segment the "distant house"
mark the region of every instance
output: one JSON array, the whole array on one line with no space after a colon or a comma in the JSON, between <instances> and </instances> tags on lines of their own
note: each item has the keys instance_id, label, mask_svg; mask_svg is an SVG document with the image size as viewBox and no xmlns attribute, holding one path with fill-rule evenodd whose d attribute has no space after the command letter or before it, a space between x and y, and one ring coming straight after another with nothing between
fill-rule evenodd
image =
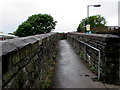
<instances>
[{"instance_id":1,"label":"distant house","mask_svg":"<svg viewBox=\"0 0 120 90\"><path fill-rule=\"evenodd\" d=\"M107 26L109 30L119 29L118 28L120 27L118 26Z\"/></svg>"},{"instance_id":2,"label":"distant house","mask_svg":"<svg viewBox=\"0 0 120 90\"><path fill-rule=\"evenodd\" d=\"M11 35L7 34L9 35L1 33L0 34L0 41L10 39L16 38L18 36Z\"/></svg>"}]
</instances>

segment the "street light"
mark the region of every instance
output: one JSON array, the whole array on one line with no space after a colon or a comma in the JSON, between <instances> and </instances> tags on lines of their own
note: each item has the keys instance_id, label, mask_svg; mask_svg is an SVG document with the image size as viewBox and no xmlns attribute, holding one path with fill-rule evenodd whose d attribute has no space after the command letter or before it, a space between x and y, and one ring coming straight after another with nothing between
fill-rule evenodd
<instances>
[{"instance_id":1,"label":"street light","mask_svg":"<svg viewBox=\"0 0 120 90\"><path fill-rule=\"evenodd\" d=\"M96 7L100 7L102 5L88 5L87 8L87 17L89 17L89 7L93 7L91 6Z\"/></svg>"},{"instance_id":2,"label":"street light","mask_svg":"<svg viewBox=\"0 0 120 90\"><path fill-rule=\"evenodd\" d=\"M86 29L88 26L88 31L90 28L89 21L88 17L89 19L89 7L93 7L91 6L96 7L101 7L101 5L88 5L87 8L87 20L88 18L87 23Z\"/></svg>"}]
</instances>

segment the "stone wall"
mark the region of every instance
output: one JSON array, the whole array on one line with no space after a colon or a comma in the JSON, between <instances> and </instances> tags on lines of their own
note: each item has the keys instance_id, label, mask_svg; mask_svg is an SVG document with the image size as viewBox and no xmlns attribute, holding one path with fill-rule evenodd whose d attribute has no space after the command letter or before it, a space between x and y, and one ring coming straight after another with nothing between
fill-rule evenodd
<instances>
[{"instance_id":1,"label":"stone wall","mask_svg":"<svg viewBox=\"0 0 120 90\"><path fill-rule=\"evenodd\" d=\"M91 65L92 67L97 73L99 79L105 82L117 84L120 84L120 37L115 35L105 34L93 34L77 33L68 33L67 37L69 41L72 45L76 51L80 56L83 61L84 59L84 61L89 63L90 67Z\"/></svg>"},{"instance_id":2,"label":"stone wall","mask_svg":"<svg viewBox=\"0 0 120 90\"><path fill-rule=\"evenodd\" d=\"M67 39L67 33L59 33L59 35L61 38L61 40L66 39Z\"/></svg>"},{"instance_id":3,"label":"stone wall","mask_svg":"<svg viewBox=\"0 0 120 90\"><path fill-rule=\"evenodd\" d=\"M2 51L2 53L0 53L0 58L3 60L0 60L0 61L2 64L2 87L5 88L39 88L43 87L43 86L45 82L46 77L48 76L48 72L50 71L50 67L54 64L52 64L57 52L57 43L59 39L59 35L55 33L47 33L49 34L44 34L32 36L20 38L13 39L9 40L4 40L6 41L0 42L1 44L2 42L1 48L0 46L0 51Z\"/></svg>"}]
</instances>

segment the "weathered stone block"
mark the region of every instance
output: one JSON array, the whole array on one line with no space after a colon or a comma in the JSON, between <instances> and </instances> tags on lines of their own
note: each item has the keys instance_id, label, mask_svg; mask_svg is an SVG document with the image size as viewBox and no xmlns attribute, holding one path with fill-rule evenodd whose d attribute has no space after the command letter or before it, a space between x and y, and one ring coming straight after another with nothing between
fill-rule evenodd
<instances>
[{"instance_id":1,"label":"weathered stone block","mask_svg":"<svg viewBox=\"0 0 120 90\"><path fill-rule=\"evenodd\" d=\"M19 54L20 60L21 60L28 56L31 52L31 48L32 48L30 44L29 46L25 46L19 50Z\"/></svg>"},{"instance_id":2,"label":"weathered stone block","mask_svg":"<svg viewBox=\"0 0 120 90\"><path fill-rule=\"evenodd\" d=\"M31 61L27 66L26 64L26 68L28 72L29 73L30 73L34 71L34 66Z\"/></svg>"},{"instance_id":3,"label":"weathered stone block","mask_svg":"<svg viewBox=\"0 0 120 90\"><path fill-rule=\"evenodd\" d=\"M5 41L3 42L2 43L2 55L5 55L16 50L18 50L17 47L10 43L10 42Z\"/></svg>"},{"instance_id":4,"label":"weathered stone block","mask_svg":"<svg viewBox=\"0 0 120 90\"><path fill-rule=\"evenodd\" d=\"M13 45L20 49L27 45L27 43L23 40L25 39L20 38L17 38L7 41L13 44Z\"/></svg>"}]
</instances>

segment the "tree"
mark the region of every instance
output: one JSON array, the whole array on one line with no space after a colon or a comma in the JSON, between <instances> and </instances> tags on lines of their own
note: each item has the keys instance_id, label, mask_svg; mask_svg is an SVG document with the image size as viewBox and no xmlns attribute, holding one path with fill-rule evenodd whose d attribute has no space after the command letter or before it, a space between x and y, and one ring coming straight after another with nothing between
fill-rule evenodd
<instances>
[{"instance_id":1,"label":"tree","mask_svg":"<svg viewBox=\"0 0 120 90\"><path fill-rule=\"evenodd\" d=\"M77 29L78 32L84 32L86 27L85 27L87 24L87 20L89 20L89 25L90 23L91 29L92 29L96 27L104 27L106 25L106 21L105 18L100 15L94 15L96 16L91 16L87 18L83 19L82 20L79 25Z\"/></svg>"},{"instance_id":2,"label":"tree","mask_svg":"<svg viewBox=\"0 0 120 90\"><path fill-rule=\"evenodd\" d=\"M28 36L38 34L48 33L52 31L54 28L55 30L55 26L57 22L58 21L54 21L53 17L47 14L36 14L34 15L33 15L29 17L28 18L27 20L20 25L18 27L14 34L17 36L24 37L24 36Z\"/></svg>"}]
</instances>

